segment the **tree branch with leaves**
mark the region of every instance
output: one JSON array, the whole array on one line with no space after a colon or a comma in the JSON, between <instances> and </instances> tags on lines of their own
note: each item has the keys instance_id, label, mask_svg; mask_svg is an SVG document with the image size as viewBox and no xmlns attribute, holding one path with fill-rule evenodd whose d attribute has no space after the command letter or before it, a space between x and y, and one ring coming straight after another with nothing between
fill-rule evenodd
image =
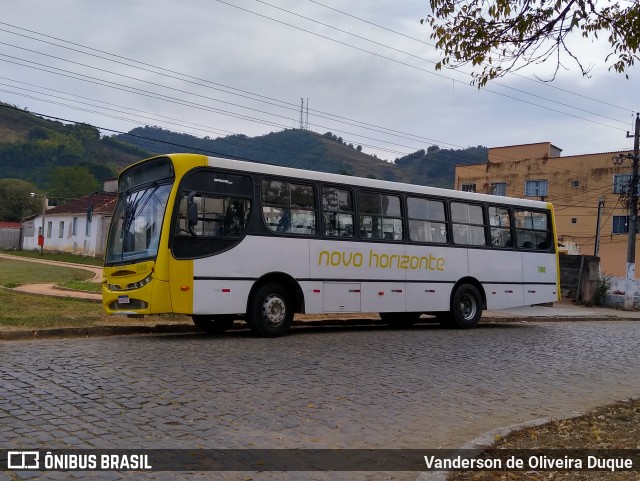
<instances>
[{"instance_id":1,"label":"tree branch with leaves","mask_svg":"<svg viewBox=\"0 0 640 481\"><path fill-rule=\"evenodd\" d=\"M560 68L567 68L564 62L566 58L578 66L582 75L587 76L593 67L591 58L583 59L568 45L567 40L570 34L580 35L589 42L605 35L612 51L604 58L610 70L627 75L627 71L639 60L640 36L640 3L636 0L623 0L619 2L582 0L430 0L431 14L421 21L431 27L431 38L436 40L436 47L443 53L436 67L437 71L444 67L455 68L470 64L474 69L472 83L482 88L491 80L529 65L551 61L555 63L555 69L550 81L555 78Z\"/></svg>"}]
</instances>

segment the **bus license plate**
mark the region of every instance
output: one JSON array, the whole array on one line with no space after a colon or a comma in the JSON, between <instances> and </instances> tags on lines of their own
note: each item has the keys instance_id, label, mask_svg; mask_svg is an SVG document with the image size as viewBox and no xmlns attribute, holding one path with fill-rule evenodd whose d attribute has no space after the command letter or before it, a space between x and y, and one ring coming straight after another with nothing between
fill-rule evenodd
<instances>
[{"instance_id":1,"label":"bus license plate","mask_svg":"<svg viewBox=\"0 0 640 481\"><path fill-rule=\"evenodd\" d=\"M129 304L130 302L129 296L125 295L126 296L118 296L118 304Z\"/></svg>"}]
</instances>

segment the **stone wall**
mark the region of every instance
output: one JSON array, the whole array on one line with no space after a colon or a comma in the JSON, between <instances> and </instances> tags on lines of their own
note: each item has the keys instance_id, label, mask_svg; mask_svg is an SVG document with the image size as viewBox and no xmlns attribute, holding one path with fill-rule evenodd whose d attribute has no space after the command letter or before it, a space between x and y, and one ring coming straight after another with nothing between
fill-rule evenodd
<instances>
[{"instance_id":1,"label":"stone wall","mask_svg":"<svg viewBox=\"0 0 640 481\"><path fill-rule=\"evenodd\" d=\"M589 304L593 303L596 290L598 283L600 266L598 257L592 256L568 255L563 254L559 256L560 264L560 281L562 297L571 299Z\"/></svg>"}]
</instances>

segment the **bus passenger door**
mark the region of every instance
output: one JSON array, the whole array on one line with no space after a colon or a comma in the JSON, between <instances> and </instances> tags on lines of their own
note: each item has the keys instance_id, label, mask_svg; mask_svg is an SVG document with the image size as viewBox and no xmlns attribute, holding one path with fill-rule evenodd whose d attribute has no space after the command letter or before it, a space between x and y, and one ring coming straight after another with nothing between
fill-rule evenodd
<instances>
[{"instance_id":1,"label":"bus passenger door","mask_svg":"<svg viewBox=\"0 0 640 481\"><path fill-rule=\"evenodd\" d=\"M525 285L524 288L524 305L531 305L555 302L558 298L557 288L556 259L555 254L530 252L532 253L522 253L523 261L523 269Z\"/></svg>"},{"instance_id":2,"label":"bus passenger door","mask_svg":"<svg viewBox=\"0 0 640 481\"><path fill-rule=\"evenodd\" d=\"M324 282L323 293L323 312L359 312L361 309L361 284L354 283Z\"/></svg>"}]
</instances>

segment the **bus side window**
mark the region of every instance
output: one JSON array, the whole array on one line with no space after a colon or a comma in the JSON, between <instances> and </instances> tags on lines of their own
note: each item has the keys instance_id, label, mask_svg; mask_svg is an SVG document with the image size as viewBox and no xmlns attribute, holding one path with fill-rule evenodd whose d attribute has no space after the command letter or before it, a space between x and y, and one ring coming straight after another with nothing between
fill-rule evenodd
<instances>
[{"instance_id":1,"label":"bus side window","mask_svg":"<svg viewBox=\"0 0 640 481\"><path fill-rule=\"evenodd\" d=\"M458 202L451 202L451 214L453 225L453 240L455 244L464 245L476 245L481 246L486 245L484 214L482 206Z\"/></svg>"},{"instance_id":2,"label":"bus side window","mask_svg":"<svg viewBox=\"0 0 640 481\"><path fill-rule=\"evenodd\" d=\"M492 247L512 247L513 245L511 231L511 224L509 210L503 207L489 206L489 219L491 242Z\"/></svg>"},{"instance_id":3,"label":"bus side window","mask_svg":"<svg viewBox=\"0 0 640 481\"><path fill-rule=\"evenodd\" d=\"M403 240L403 228L401 204L399 196L370 192L360 192L358 196L358 209L360 216L360 232L361 238L379 240Z\"/></svg>"},{"instance_id":4,"label":"bus side window","mask_svg":"<svg viewBox=\"0 0 640 481\"><path fill-rule=\"evenodd\" d=\"M353 237L354 233L353 226L354 217L353 208L352 195L350 190L327 187L322 188L323 230L324 235L328 237Z\"/></svg>"},{"instance_id":5,"label":"bus side window","mask_svg":"<svg viewBox=\"0 0 640 481\"><path fill-rule=\"evenodd\" d=\"M547 212L526 210L524 209L516 209L514 213L515 221L517 246L522 249L529 250L541 250L548 251L552 245L551 223Z\"/></svg>"},{"instance_id":6,"label":"bus side window","mask_svg":"<svg viewBox=\"0 0 640 481\"><path fill-rule=\"evenodd\" d=\"M414 197L408 197L407 202L407 206L409 221L409 235L411 240L417 242L444 243L448 243L444 202Z\"/></svg>"},{"instance_id":7,"label":"bus side window","mask_svg":"<svg viewBox=\"0 0 640 481\"><path fill-rule=\"evenodd\" d=\"M264 222L272 232L308 235L316 235L316 207L314 187L309 185L305 185L276 180L264 179L262 183L262 206Z\"/></svg>"},{"instance_id":8,"label":"bus side window","mask_svg":"<svg viewBox=\"0 0 640 481\"><path fill-rule=\"evenodd\" d=\"M240 237L244 235L246 223L250 212L250 200L244 199L218 196L211 194L200 193L192 196L192 202L197 208L197 223L191 227L197 237ZM188 224L188 195L186 191L181 198L176 231L177 236L191 236Z\"/></svg>"}]
</instances>

